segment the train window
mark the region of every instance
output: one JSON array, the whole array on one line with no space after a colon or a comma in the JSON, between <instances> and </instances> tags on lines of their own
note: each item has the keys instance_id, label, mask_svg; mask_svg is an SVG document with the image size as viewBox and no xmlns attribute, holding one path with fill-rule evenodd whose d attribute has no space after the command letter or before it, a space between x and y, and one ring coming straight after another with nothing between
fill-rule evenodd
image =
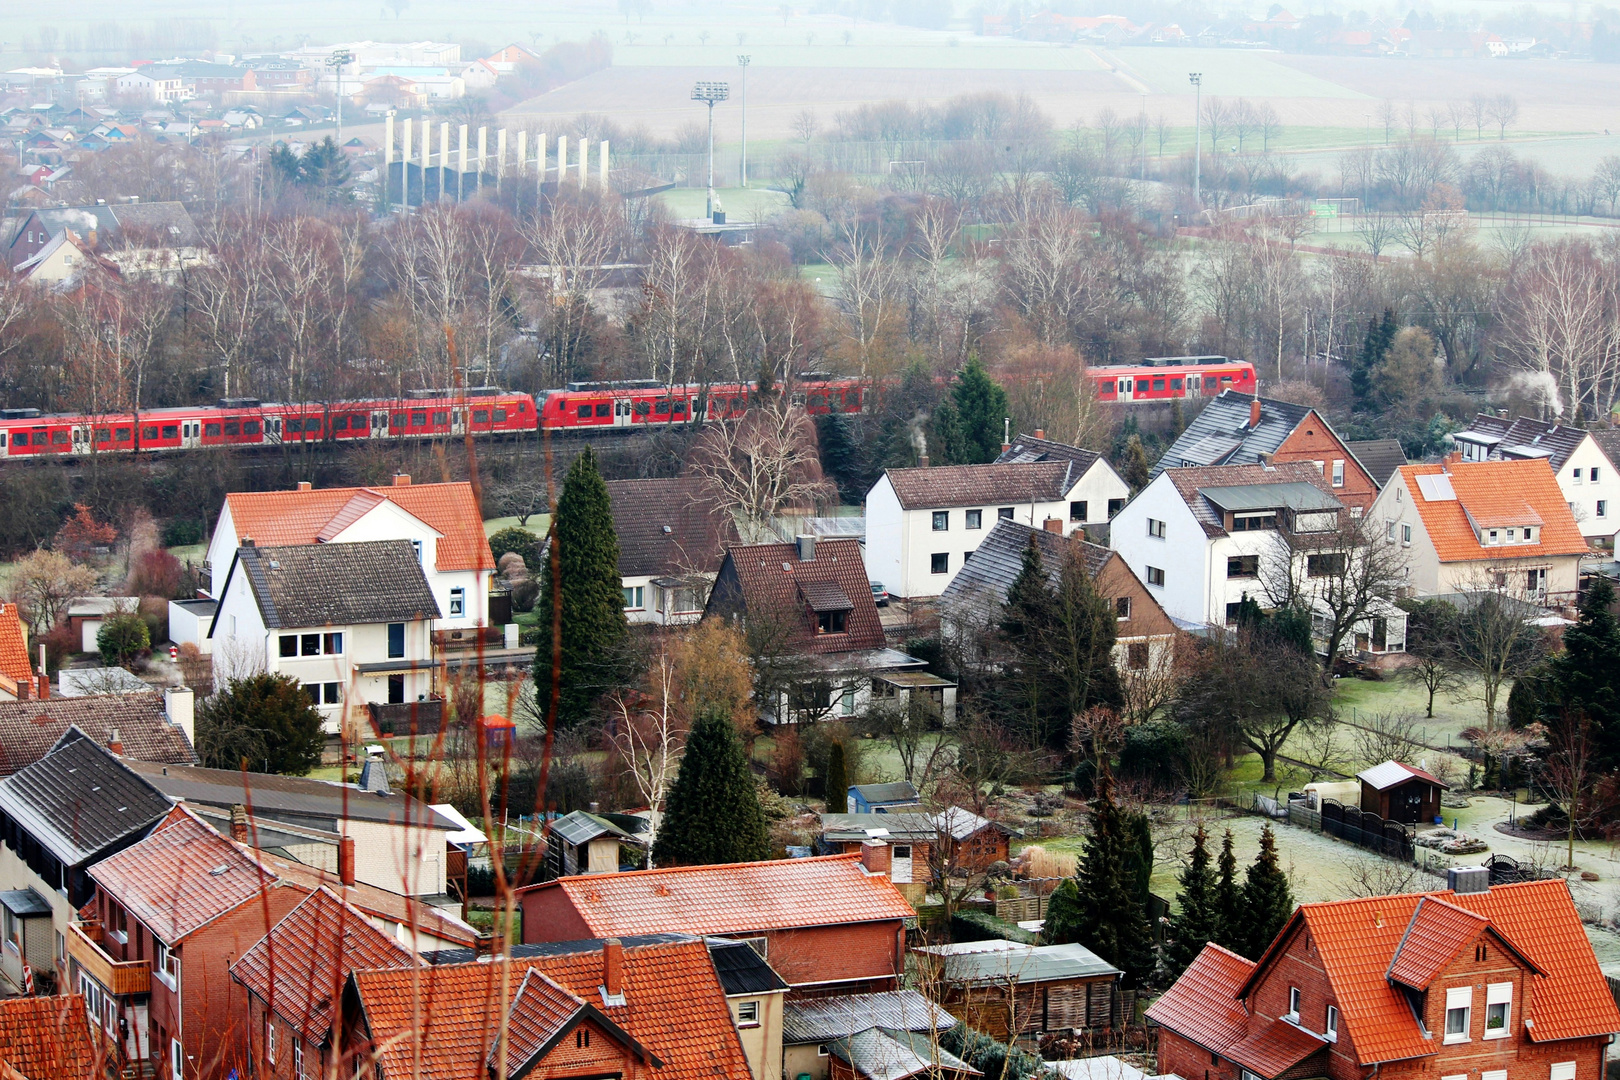
<instances>
[{"instance_id":1,"label":"train window","mask_svg":"<svg viewBox=\"0 0 1620 1080\"><path fill-rule=\"evenodd\" d=\"M161 432L161 438L170 439L178 437L178 425L163 425Z\"/></svg>"},{"instance_id":2,"label":"train window","mask_svg":"<svg viewBox=\"0 0 1620 1080\"><path fill-rule=\"evenodd\" d=\"M285 431L289 433L298 433L303 431L303 422L301 418L290 417L285 420ZM211 427L217 427L217 425L211 425Z\"/></svg>"},{"instance_id":3,"label":"train window","mask_svg":"<svg viewBox=\"0 0 1620 1080\"><path fill-rule=\"evenodd\" d=\"M606 417L611 415L611 403L607 402L600 402L595 404L595 416L600 417Z\"/></svg>"},{"instance_id":4,"label":"train window","mask_svg":"<svg viewBox=\"0 0 1620 1080\"><path fill-rule=\"evenodd\" d=\"M1223 375L1219 377L1222 384L1230 384L1232 381L1232 377L1229 375Z\"/></svg>"},{"instance_id":5,"label":"train window","mask_svg":"<svg viewBox=\"0 0 1620 1080\"><path fill-rule=\"evenodd\" d=\"M684 401L678 401L673 404L673 413L676 415L684 415L686 412L687 403Z\"/></svg>"},{"instance_id":6,"label":"train window","mask_svg":"<svg viewBox=\"0 0 1620 1080\"><path fill-rule=\"evenodd\" d=\"M111 441L111 428L96 428L94 438L96 442L107 442Z\"/></svg>"},{"instance_id":7,"label":"train window","mask_svg":"<svg viewBox=\"0 0 1620 1080\"><path fill-rule=\"evenodd\" d=\"M206 423L204 426L204 435L210 437L218 437L221 433L221 425L218 423ZM289 421L289 430L296 430L291 426L296 421Z\"/></svg>"},{"instance_id":8,"label":"train window","mask_svg":"<svg viewBox=\"0 0 1620 1080\"><path fill-rule=\"evenodd\" d=\"M315 417L305 417L305 432L318 434L322 428L322 419Z\"/></svg>"},{"instance_id":9,"label":"train window","mask_svg":"<svg viewBox=\"0 0 1620 1080\"><path fill-rule=\"evenodd\" d=\"M38 446L45 446L49 441L49 434L44 430L39 430L34 433L33 445ZM24 438L26 442L26 434Z\"/></svg>"},{"instance_id":10,"label":"train window","mask_svg":"<svg viewBox=\"0 0 1620 1080\"><path fill-rule=\"evenodd\" d=\"M666 400L659 400L655 406L655 412L659 415L668 415L670 412L670 402Z\"/></svg>"},{"instance_id":11,"label":"train window","mask_svg":"<svg viewBox=\"0 0 1620 1080\"><path fill-rule=\"evenodd\" d=\"M1179 378L1175 378L1170 381L1172 391L1173 390L1178 391L1183 388L1183 380Z\"/></svg>"},{"instance_id":12,"label":"train window","mask_svg":"<svg viewBox=\"0 0 1620 1080\"><path fill-rule=\"evenodd\" d=\"M507 421L507 410L498 408L493 410L493 418L495 423L501 423Z\"/></svg>"},{"instance_id":13,"label":"train window","mask_svg":"<svg viewBox=\"0 0 1620 1080\"><path fill-rule=\"evenodd\" d=\"M423 427L427 426L427 413L424 411L414 411L410 414L412 427Z\"/></svg>"},{"instance_id":14,"label":"train window","mask_svg":"<svg viewBox=\"0 0 1620 1080\"><path fill-rule=\"evenodd\" d=\"M580 418L589 418L592 414L591 406L588 404L582 404L577 407L577 416Z\"/></svg>"},{"instance_id":15,"label":"train window","mask_svg":"<svg viewBox=\"0 0 1620 1080\"><path fill-rule=\"evenodd\" d=\"M340 415L333 420L333 430L338 431L347 430L349 425L349 418L345 415Z\"/></svg>"},{"instance_id":16,"label":"train window","mask_svg":"<svg viewBox=\"0 0 1620 1080\"><path fill-rule=\"evenodd\" d=\"M119 427L115 429L115 441L120 442L127 442L131 440L132 434L131 428L127 427Z\"/></svg>"},{"instance_id":17,"label":"train window","mask_svg":"<svg viewBox=\"0 0 1620 1080\"><path fill-rule=\"evenodd\" d=\"M488 423L490 414L488 410L476 409L473 412L473 423Z\"/></svg>"},{"instance_id":18,"label":"train window","mask_svg":"<svg viewBox=\"0 0 1620 1080\"><path fill-rule=\"evenodd\" d=\"M1097 385L1097 392L1100 394L1112 394L1114 391L1114 379L1107 379Z\"/></svg>"},{"instance_id":19,"label":"train window","mask_svg":"<svg viewBox=\"0 0 1620 1080\"><path fill-rule=\"evenodd\" d=\"M818 392L810 395L808 401L809 408L820 408L826 405L828 399Z\"/></svg>"},{"instance_id":20,"label":"train window","mask_svg":"<svg viewBox=\"0 0 1620 1080\"><path fill-rule=\"evenodd\" d=\"M734 411L741 411L744 407L744 399L739 397L735 397L731 399L731 409Z\"/></svg>"},{"instance_id":21,"label":"train window","mask_svg":"<svg viewBox=\"0 0 1620 1080\"><path fill-rule=\"evenodd\" d=\"M398 428L403 428L407 426L407 414L403 413L393 413L391 420L391 426Z\"/></svg>"},{"instance_id":22,"label":"train window","mask_svg":"<svg viewBox=\"0 0 1620 1080\"><path fill-rule=\"evenodd\" d=\"M147 426L142 428L142 438L146 440L156 440L159 436L158 431L158 427L154 426Z\"/></svg>"},{"instance_id":23,"label":"train window","mask_svg":"<svg viewBox=\"0 0 1620 1080\"><path fill-rule=\"evenodd\" d=\"M650 403L644 400L634 402L634 411L636 415L644 416L648 415L651 409Z\"/></svg>"},{"instance_id":24,"label":"train window","mask_svg":"<svg viewBox=\"0 0 1620 1080\"><path fill-rule=\"evenodd\" d=\"M240 435L240 421L229 421L224 424L224 434L228 436L236 436Z\"/></svg>"},{"instance_id":25,"label":"train window","mask_svg":"<svg viewBox=\"0 0 1620 1080\"><path fill-rule=\"evenodd\" d=\"M1153 390L1156 391L1163 391L1165 387L1165 380L1162 378L1156 378L1152 380Z\"/></svg>"},{"instance_id":26,"label":"train window","mask_svg":"<svg viewBox=\"0 0 1620 1080\"><path fill-rule=\"evenodd\" d=\"M0 448L4 448L7 443L7 433L0 430Z\"/></svg>"},{"instance_id":27,"label":"train window","mask_svg":"<svg viewBox=\"0 0 1620 1080\"><path fill-rule=\"evenodd\" d=\"M1216 388L1217 380L1214 376L1205 376L1203 380L1203 385L1206 390L1212 390Z\"/></svg>"},{"instance_id":28,"label":"train window","mask_svg":"<svg viewBox=\"0 0 1620 1080\"><path fill-rule=\"evenodd\" d=\"M449 411L435 411L432 418L434 426L448 425L449 421Z\"/></svg>"},{"instance_id":29,"label":"train window","mask_svg":"<svg viewBox=\"0 0 1620 1080\"><path fill-rule=\"evenodd\" d=\"M243 434L251 436L261 434L261 424L257 421L244 421L242 428Z\"/></svg>"},{"instance_id":30,"label":"train window","mask_svg":"<svg viewBox=\"0 0 1620 1080\"><path fill-rule=\"evenodd\" d=\"M51 443L54 445L67 445L70 441L69 433L66 429L55 431L51 433Z\"/></svg>"}]
</instances>

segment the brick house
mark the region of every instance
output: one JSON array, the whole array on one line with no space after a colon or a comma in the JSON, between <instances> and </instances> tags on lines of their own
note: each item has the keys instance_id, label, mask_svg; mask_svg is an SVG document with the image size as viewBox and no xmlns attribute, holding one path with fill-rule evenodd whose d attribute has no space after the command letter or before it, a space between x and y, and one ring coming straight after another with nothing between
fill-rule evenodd
<instances>
[{"instance_id":1,"label":"brick house","mask_svg":"<svg viewBox=\"0 0 1620 1080\"><path fill-rule=\"evenodd\" d=\"M329 1074L336 1045L333 1035L336 1006L352 971L412 968L419 963L409 948L372 926L364 914L324 886L312 893L230 966L231 977L247 991L247 1028L254 1076L295 1080Z\"/></svg>"},{"instance_id":2,"label":"brick house","mask_svg":"<svg viewBox=\"0 0 1620 1080\"><path fill-rule=\"evenodd\" d=\"M1157 462L1150 473L1154 478L1166 469L1218 465L1300 462L1309 462L1329 484L1332 492L1357 515L1367 511L1381 487L1324 417L1311 407L1244 394L1229 389L1210 400Z\"/></svg>"},{"instance_id":3,"label":"brick house","mask_svg":"<svg viewBox=\"0 0 1620 1080\"><path fill-rule=\"evenodd\" d=\"M619 551L618 563L627 620L633 623L678 624L696 621L702 614L727 545L741 542L730 513L715 505L693 477L607 481Z\"/></svg>"},{"instance_id":4,"label":"brick house","mask_svg":"<svg viewBox=\"0 0 1620 1080\"><path fill-rule=\"evenodd\" d=\"M755 940L771 967L799 994L894 989L904 971L905 927L916 913L884 875L868 873L854 854L628 872L565 878L520 889L525 943L673 932Z\"/></svg>"},{"instance_id":5,"label":"brick house","mask_svg":"<svg viewBox=\"0 0 1620 1080\"><path fill-rule=\"evenodd\" d=\"M914 810L879 813L821 814L820 847L822 851L858 855L867 869L885 873L911 904L920 904L934 879L949 868L979 871L994 862L1010 858L1010 837L1022 835L1019 831L959 807L949 807L936 813ZM880 853L873 848L887 849Z\"/></svg>"},{"instance_id":6,"label":"brick house","mask_svg":"<svg viewBox=\"0 0 1620 1080\"><path fill-rule=\"evenodd\" d=\"M422 970L354 971L343 994L341 1029L346 1058L376 1054L375 1080L489 1080L504 1052L506 1075L612 1077L622 1080L754 1080L709 950L702 940L683 933L514 947L509 965L474 961L471 952L452 954L452 961ZM501 1047L502 1002L506 1001L507 1044Z\"/></svg>"},{"instance_id":7,"label":"brick house","mask_svg":"<svg viewBox=\"0 0 1620 1080\"><path fill-rule=\"evenodd\" d=\"M1282 1077L1325 1077L1336 1080L1478 1077L1482 1080L1600 1080L1611 1033L1620 1030L1620 1016L1563 880L1486 887L1484 868L1453 869L1453 890L1302 905L1257 963L1210 944L1146 1015L1160 1027L1158 1069L1194 1080L1275 1080Z\"/></svg>"}]
</instances>

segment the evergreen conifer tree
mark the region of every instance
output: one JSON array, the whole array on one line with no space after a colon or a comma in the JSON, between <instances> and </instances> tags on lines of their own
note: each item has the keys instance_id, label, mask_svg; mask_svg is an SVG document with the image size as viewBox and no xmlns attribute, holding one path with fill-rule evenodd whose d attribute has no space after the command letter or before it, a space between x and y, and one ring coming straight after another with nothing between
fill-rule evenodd
<instances>
[{"instance_id":1,"label":"evergreen conifer tree","mask_svg":"<svg viewBox=\"0 0 1620 1080\"><path fill-rule=\"evenodd\" d=\"M1243 918L1248 930L1244 949L1240 950L1252 960L1257 960L1287 923L1293 912L1293 900L1290 885L1279 864L1273 832L1268 824L1263 827L1260 839L1260 850L1254 863L1248 868L1242 892Z\"/></svg>"},{"instance_id":2,"label":"evergreen conifer tree","mask_svg":"<svg viewBox=\"0 0 1620 1080\"><path fill-rule=\"evenodd\" d=\"M952 385L950 396L935 409L933 427L945 462L951 464L982 464L991 462L999 455L1004 433L1004 421L1009 416L1008 401L1005 391L992 380L977 357L971 357Z\"/></svg>"},{"instance_id":3,"label":"evergreen conifer tree","mask_svg":"<svg viewBox=\"0 0 1620 1080\"><path fill-rule=\"evenodd\" d=\"M1123 466L1121 470L1121 476L1131 487L1134 492L1146 486L1150 479L1151 470L1140 435L1131 434L1125 444Z\"/></svg>"},{"instance_id":4,"label":"evergreen conifer tree","mask_svg":"<svg viewBox=\"0 0 1620 1080\"><path fill-rule=\"evenodd\" d=\"M1085 914L1081 904L1077 878L1071 876L1063 879L1049 897L1047 912L1041 933L1041 941L1046 944L1067 944L1081 942L1085 925Z\"/></svg>"},{"instance_id":5,"label":"evergreen conifer tree","mask_svg":"<svg viewBox=\"0 0 1620 1080\"><path fill-rule=\"evenodd\" d=\"M709 710L698 718L689 733L677 775L667 795L665 814L654 843L652 857L655 866L701 865L765 860L770 855L769 836L756 785L731 719L719 710Z\"/></svg>"},{"instance_id":6,"label":"evergreen conifer tree","mask_svg":"<svg viewBox=\"0 0 1620 1080\"><path fill-rule=\"evenodd\" d=\"M1243 952L1246 933L1244 928L1241 886L1237 879L1237 866L1233 844L1233 836L1229 828L1224 834L1221 853L1218 860L1214 898L1214 934L1212 940L1233 952Z\"/></svg>"},{"instance_id":7,"label":"evergreen conifer tree","mask_svg":"<svg viewBox=\"0 0 1620 1080\"><path fill-rule=\"evenodd\" d=\"M1076 877L1079 914L1078 942L1121 970L1126 987L1137 987L1153 968L1152 939L1132 868L1134 844L1123 816L1115 801L1112 776L1104 769L1099 775L1096 793L1090 805L1091 834L1087 838Z\"/></svg>"},{"instance_id":8,"label":"evergreen conifer tree","mask_svg":"<svg viewBox=\"0 0 1620 1080\"><path fill-rule=\"evenodd\" d=\"M1610 763L1620 761L1620 626L1611 610L1616 592L1608 579L1598 574L1581 599L1577 624L1567 628L1563 636L1564 650L1550 661L1550 677L1539 684L1542 709L1556 714L1579 709L1590 719L1597 733L1603 757Z\"/></svg>"},{"instance_id":9,"label":"evergreen conifer tree","mask_svg":"<svg viewBox=\"0 0 1620 1080\"><path fill-rule=\"evenodd\" d=\"M846 769L846 756L844 744L835 741L829 746L826 774L824 778L824 792L828 813L844 813L847 807L848 791L850 784Z\"/></svg>"},{"instance_id":10,"label":"evergreen conifer tree","mask_svg":"<svg viewBox=\"0 0 1620 1080\"><path fill-rule=\"evenodd\" d=\"M818 450L824 474L834 480L839 489L840 495L846 502L860 502L869 486L861 467L860 455L852 434L852 424L847 415L839 413L825 413L816 419Z\"/></svg>"},{"instance_id":11,"label":"evergreen conifer tree","mask_svg":"<svg viewBox=\"0 0 1620 1080\"><path fill-rule=\"evenodd\" d=\"M1197 828L1189 861L1180 874L1180 890L1177 897L1179 910L1171 916L1165 953L1165 964L1171 978L1179 977L1199 954L1205 945L1216 937L1217 923L1216 895L1218 888L1218 878L1210 860L1205 829L1201 825Z\"/></svg>"},{"instance_id":12,"label":"evergreen conifer tree","mask_svg":"<svg viewBox=\"0 0 1620 1080\"><path fill-rule=\"evenodd\" d=\"M556 543L561 585L561 690L557 724L562 727L575 727L587 717L595 701L626 678L628 628L618 563L619 548L613 524L609 494L589 446L570 466L552 526L552 542ZM553 596L558 584L553 575L553 561L548 555L541 578L542 586L536 609L540 616L540 644L536 655L535 680L541 716L549 712L552 671L552 638Z\"/></svg>"},{"instance_id":13,"label":"evergreen conifer tree","mask_svg":"<svg viewBox=\"0 0 1620 1080\"><path fill-rule=\"evenodd\" d=\"M1374 373L1386 354L1393 345L1400 327L1393 310L1386 308L1381 318L1370 319L1362 347L1352 363L1351 384L1356 410L1364 410L1372 407L1374 395Z\"/></svg>"}]
</instances>

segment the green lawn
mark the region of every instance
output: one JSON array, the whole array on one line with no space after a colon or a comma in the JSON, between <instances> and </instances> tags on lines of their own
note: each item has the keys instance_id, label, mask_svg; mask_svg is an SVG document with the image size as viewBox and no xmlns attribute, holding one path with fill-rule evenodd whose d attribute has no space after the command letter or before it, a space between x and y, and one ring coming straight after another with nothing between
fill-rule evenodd
<instances>
[{"instance_id":1,"label":"green lawn","mask_svg":"<svg viewBox=\"0 0 1620 1080\"><path fill-rule=\"evenodd\" d=\"M762 221L790 207L789 199L782 192L760 188L723 187L716 189L716 195L730 222L749 222ZM704 217L708 192L702 187L677 187L662 193L658 196L676 218L688 219Z\"/></svg>"}]
</instances>

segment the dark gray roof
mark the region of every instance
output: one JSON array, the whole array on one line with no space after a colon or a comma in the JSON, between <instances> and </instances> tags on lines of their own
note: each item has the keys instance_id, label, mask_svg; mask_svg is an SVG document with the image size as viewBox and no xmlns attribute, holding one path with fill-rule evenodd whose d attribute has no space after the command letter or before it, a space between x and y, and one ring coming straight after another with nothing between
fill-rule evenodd
<instances>
[{"instance_id":1,"label":"dark gray roof","mask_svg":"<svg viewBox=\"0 0 1620 1080\"><path fill-rule=\"evenodd\" d=\"M53 912L50 904L33 887L23 889L0 891L0 905L16 917L48 916Z\"/></svg>"},{"instance_id":2,"label":"dark gray roof","mask_svg":"<svg viewBox=\"0 0 1620 1080\"><path fill-rule=\"evenodd\" d=\"M638 838L620 828L605 818L582 811L574 811L554 821L550 832L571 845L582 844L601 836L613 836L625 841L638 842Z\"/></svg>"},{"instance_id":3,"label":"dark gray roof","mask_svg":"<svg viewBox=\"0 0 1620 1080\"><path fill-rule=\"evenodd\" d=\"M1031 542L1035 542L1048 581L1055 585L1059 580L1066 552L1070 544L1079 543L1088 573L1093 578L1114 554L1110 549L1002 518L995 526L947 586L938 603L942 610L965 606L1001 605L1021 570L1025 551Z\"/></svg>"},{"instance_id":4,"label":"dark gray roof","mask_svg":"<svg viewBox=\"0 0 1620 1080\"><path fill-rule=\"evenodd\" d=\"M1478 414L1469 426L1469 432L1458 432L1455 437L1464 438L1471 433L1498 439L1491 451L1491 457L1504 459L1547 458L1554 472L1558 472L1588 434L1586 429L1547 422L1521 416L1511 421L1487 414ZM1489 438L1476 441L1489 442Z\"/></svg>"},{"instance_id":5,"label":"dark gray roof","mask_svg":"<svg viewBox=\"0 0 1620 1080\"><path fill-rule=\"evenodd\" d=\"M968 506L991 507L1062 500L1084 475L1084 470L1068 459L1027 463L962 465L891 469L885 472L902 507L907 510Z\"/></svg>"},{"instance_id":6,"label":"dark gray roof","mask_svg":"<svg viewBox=\"0 0 1620 1080\"><path fill-rule=\"evenodd\" d=\"M606 939L581 939L565 942L552 942L514 945L509 949L512 959L520 959L545 956L559 956L585 952L600 952ZM655 945L698 940L694 935L677 932L665 932L656 934L621 936L617 939L625 949L649 945ZM436 966L469 963L480 958L480 954L470 948L429 951L422 954L422 958L428 963Z\"/></svg>"},{"instance_id":7,"label":"dark gray roof","mask_svg":"<svg viewBox=\"0 0 1620 1080\"><path fill-rule=\"evenodd\" d=\"M878 838L890 841L926 841L938 839L943 832L958 840L963 840L986 828L991 828L1011 836L1022 836L1021 832L996 821L984 818L960 807L951 806L937 813L923 811L853 814L824 813L820 817L823 838L830 841L849 842Z\"/></svg>"},{"instance_id":8,"label":"dark gray roof","mask_svg":"<svg viewBox=\"0 0 1620 1080\"><path fill-rule=\"evenodd\" d=\"M1122 974L1118 969L1079 944L1036 946L1000 940L992 940L949 945L920 947L915 951L938 958L944 980L951 983L1027 983L1113 976Z\"/></svg>"},{"instance_id":9,"label":"dark gray roof","mask_svg":"<svg viewBox=\"0 0 1620 1080\"><path fill-rule=\"evenodd\" d=\"M896 781L892 782L852 786L852 790L858 791L869 804L890 803L913 803L919 801L919 794L915 786L908 781Z\"/></svg>"},{"instance_id":10,"label":"dark gray roof","mask_svg":"<svg viewBox=\"0 0 1620 1080\"><path fill-rule=\"evenodd\" d=\"M847 1036L877 1026L893 1030L942 1031L955 1026L955 1018L915 989L786 1001L783 1012L783 1040L789 1044L820 1043Z\"/></svg>"},{"instance_id":11,"label":"dark gray roof","mask_svg":"<svg viewBox=\"0 0 1620 1080\"><path fill-rule=\"evenodd\" d=\"M129 766L162 792L178 800L226 809L238 805L251 805L254 816L294 824L309 824L332 832L343 818L453 831L458 828L403 791L394 791L385 795L363 791L357 785L273 774L251 773L206 768L130 762Z\"/></svg>"},{"instance_id":12,"label":"dark gray roof","mask_svg":"<svg viewBox=\"0 0 1620 1080\"><path fill-rule=\"evenodd\" d=\"M440 612L410 540L387 540L381 541L267 547L241 546L229 575L245 573L266 626L272 629L375 624L440 618Z\"/></svg>"},{"instance_id":13,"label":"dark gray roof","mask_svg":"<svg viewBox=\"0 0 1620 1080\"><path fill-rule=\"evenodd\" d=\"M726 995L730 996L779 992L788 990L789 986L747 942L718 938L708 938L707 943L711 959Z\"/></svg>"},{"instance_id":14,"label":"dark gray roof","mask_svg":"<svg viewBox=\"0 0 1620 1080\"><path fill-rule=\"evenodd\" d=\"M1083 475L1102 456L1096 452L1050 440L1020 433L1007 450L999 455L993 464L1024 463L1047 461L1070 461L1077 465L1076 475Z\"/></svg>"},{"instance_id":15,"label":"dark gray roof","mask_svg":"<svg viewBox=\"0 0 1620 1080\"><path fill-rule=\"evenodd\" d=\"M180 202L142 202L47 208L37 211L38 219L53 236L63 229L71 229L83 236L93 229L98 232L98 246L115 237L138 243L143 241L170 246L197 246L201 239L194 222Z\"/></svg>"},{"instance_id":16,"label":"dark gray roof","mask_svg":"<svg viewBox=\"0 0 1620 1080\"><path fill-rule=\"evenodd\" d=\"M1153 467L1151 475L1156 476L1166 468L1232 464L1251 464L1259 462L1261 454L1273 454L1312 410L1306 406L1262 398L1260 423L1250 428L1251 404L1256 397L1228 389L1209 401Z\"/></svg>"},{"instance_id":17,"label":"dark gray roof","mask_svg":"<svg viewBox=\"0 0 1620 1080\"><path fill-rule=\"evenodd\" d=\"M1305 511L1341 510L1343 505L1336 497L1307 482L1293 482L1246 484L1223 486L1205 486L1200 489L1203 496L1216 507L1228 512L1238 513L1248 511L1284 508Z\"/></svg>"},{"instance_id":18,"label":"dark gray roof","mask_svg":"<svg viewBox=\"0 0 1620 1080\"><path fill-rule=\"evenodd\" d=\"M981 1071L943 1048L935 1035L873 1027L829 1044L831 1054L848 1063L853 1073L868 1080L901 1080L920 1075L936 1076L952 1073L965 1076L982 1076Z\"/></svg>"},{"instance_id":19,"label":"dark gray roof","mask_svg":"<svg viewBox=\"0 0 1620 1080\"><path fill-rule=\"evenodd\" d=\"M81 866L123 841L137 838L164 816L173 803L127 765L92 740L82 736L67 742L36 762L0 782L0 810L66 866Z\"/></svg>"},{"instance_id":20,"label":"dark gray roof","mask_svg":"<svg viewBox=\"0 0 1620 1080\"><path fill-rule=\"evenodd\" d=\"M1345 443L1347 448L1381 489L1400 467L1408 463L1405 453L1398 439L1378 439Z\"/></svg>"},{"instance_id":21,"label":"dark gray roof","mask_svg":"<svg viewBox=\"0 0 1620 1080\"><path fill-rule=\"evenodd\" d=\"M611 481L607 483L619 548L618 570L621 576L679 576L716 573L724 556L725 546L741 542L731 515L715 505L694 478L684 478Z\"/></svg>"}]
</instances>

